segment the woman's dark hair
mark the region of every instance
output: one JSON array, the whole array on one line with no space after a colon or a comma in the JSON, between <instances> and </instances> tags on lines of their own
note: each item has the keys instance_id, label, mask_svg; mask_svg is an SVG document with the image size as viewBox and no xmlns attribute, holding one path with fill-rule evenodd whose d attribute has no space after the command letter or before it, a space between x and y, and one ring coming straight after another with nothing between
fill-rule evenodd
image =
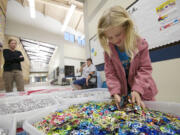
<instances>
[{"instance_id":1,"label":"woman's dark hair","mask_svg":"<svg viewBox=\"0 0 180 135\"><path fill-rule=\"evenodd\" d=\"M91 63L93 63L91 58L88 58L87 61L91 61Z\"/></svg>"}]
</instances>

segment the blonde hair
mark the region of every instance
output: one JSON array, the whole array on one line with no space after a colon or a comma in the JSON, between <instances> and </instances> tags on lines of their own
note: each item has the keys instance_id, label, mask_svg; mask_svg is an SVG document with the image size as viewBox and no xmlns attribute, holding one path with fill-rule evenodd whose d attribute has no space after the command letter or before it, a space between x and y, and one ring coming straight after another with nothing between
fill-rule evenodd
<instances>
[{"instance_id":1,"label":"blonde hair","mask_svg":"<svg viewBox=\"0 0 180 135\"><path fill-rule=\"evenodd\" d=\"M17 44L17 40L13 38L11 38L8 40L8 44L9 44L13 41L16 41Z\"/></svg>"},{"instance_id":2,"label":"blonde hair","mask_svg":"<svg viewBox=\"0 0 180 135\"><path fill-rule=\"evenodd\" d=\"M111 55L111 51L109 46L107 36L106 38L105 32L108 28L113 27L119 26L125 28L125 38L124 42L125 50L128 56L132 59L133 57L134 51L138 51L137 50L136 42L139 37L137 33L135 32L134 25L130 17L125 9L120 6L115 6L106 11L105 11L103 15L100 19L98 23L98 37L101 44L101 45L106 53L110 56Z\"/></svg>"}]
</instances>

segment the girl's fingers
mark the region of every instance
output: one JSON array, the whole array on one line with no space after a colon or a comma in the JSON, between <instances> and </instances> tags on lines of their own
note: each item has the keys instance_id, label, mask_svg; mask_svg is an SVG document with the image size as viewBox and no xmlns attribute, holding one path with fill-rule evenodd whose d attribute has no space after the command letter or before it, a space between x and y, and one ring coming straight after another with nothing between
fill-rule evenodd
<instances>
[{"instance_id":1,"label":"girl's fingers","mask_svg":"<svg viewBox=\"0 0 180 135\"><path fill-rule=\"evenodd\" d=\"M135 103L135 96L132 92L132 103Z\"/></svg>"},{"instance_id":2,"label":"girl's fingers","mask_svg":"<svg viewBox=\"0 0 180 135\"><path fill-rule=\"evenodd\" d=\"M120 110L119 101L118 103L115 99L115 103L118 109L119 110Z\"/></svg>"},{"instance_id":3,"label":"girl's fingers","mask_svg":"<svg viewBox=\"0 0 180 135\"><path fill-rule=\"evenodd\" d=\"M114 97L115 103L118 109L119 111L120 109L120 105L121 97L119 95L115 94Z\"/></svg>"},{"instance_id":4,"label":"girl's fingers","mask_svg":"<svg viewBox=\"0 0 180 135\"><path fill-rule=\"evenodd\" d=\"M146 108L144 102L142 100L140 104L143 109L145 109Z\"/></svg>"},{"instance_id":5,"label":"girl's fingers","mask_svg":"<svg viewBox=\"0 0 180 135\"><path fill-rule=\"evenodd\" d=\"M141 103L140 97L136 96L136 102L139 107L140 105L140 101Z\"/></svg>"}]
</instances>

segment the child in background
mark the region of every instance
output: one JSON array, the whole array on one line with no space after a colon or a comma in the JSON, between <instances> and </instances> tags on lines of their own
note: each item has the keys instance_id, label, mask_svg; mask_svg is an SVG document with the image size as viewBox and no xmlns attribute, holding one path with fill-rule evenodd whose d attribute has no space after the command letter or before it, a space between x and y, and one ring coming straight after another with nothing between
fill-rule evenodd
<instances>
[{"instance_id":1,"label":"child in background","mask_svg":"<svg viewBox=\"0 0 180 135\"><path fill-rule=\"evenodd\" d=\"M155 96L158 91L155 83L151 75L152 71L151 61L149 56L148 43L138 35L135 31L134 25L126 10L119 6L115 6L106 11L100 19L98 25L98 37L102 46L104 50L105 64L105 68L106 80L108 88L112 96L114 97L117 108L120 109L120 106L119 106L122 96L126 96L131 93L131 102L136 103L145 109L145 105L143 100L149 101L151 100L155 100Z\"/></svg>"}]
</instances>

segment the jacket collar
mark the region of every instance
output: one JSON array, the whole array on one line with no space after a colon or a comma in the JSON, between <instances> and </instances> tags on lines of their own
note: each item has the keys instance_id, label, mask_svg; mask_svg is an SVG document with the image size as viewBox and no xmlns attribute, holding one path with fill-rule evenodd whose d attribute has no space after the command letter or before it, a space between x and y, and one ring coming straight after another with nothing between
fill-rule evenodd
<instances>
[{"instance_id":1,"label":"jacket collar","mask_svg":"<svg viewBox=\"0 0 180 135\"><path fill-rule=\"evenodd\" d=\"M137 51L134 51L134 57L139 54L139 52L145 48L146 46L142 44L145 44L145 39L138 39L137 42ZM110 48L111 52L111 57L115 57L114 56L118 58L118 54L114 46L116 46L111 43L109 43Z\"/></svg>"}]
</instances>

